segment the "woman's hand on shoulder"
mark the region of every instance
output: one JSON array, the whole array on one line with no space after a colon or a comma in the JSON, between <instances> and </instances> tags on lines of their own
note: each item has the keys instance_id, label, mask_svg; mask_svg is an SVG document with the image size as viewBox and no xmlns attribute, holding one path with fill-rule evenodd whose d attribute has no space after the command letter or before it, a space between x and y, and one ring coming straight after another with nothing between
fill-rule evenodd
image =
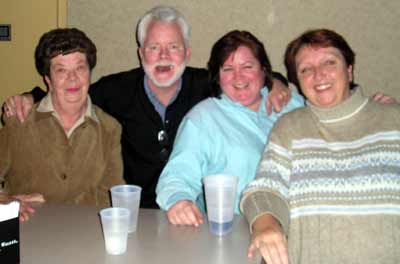
<instances>
[{"instance_id":1,"label":"woman's hand on shoulder","mask_svg":"<svg viewBox=\"0 0 400 264\"><path fill-rule=\"evenodd\" d=\"M394 98L381 92L378 92L371 96L371 98L372 100L379 103L388 104L392 104L397 103L397 100Z\"/></svg>"},{"instance_id":2,"label":"woman's hand on shoulder","mask_svg":"<svg viewBox=\"0 0 400 264\"><path fill-rule=\"evenodd\" d=\"M167 212L167 217L170 223L174 225L183 225L196 226L196 227L202 224L203 222L203 217L201 212L195 204L194 202L187 200L181 200L183 201L179 201L169 208Z\"/></svg>"},{"instance_id":3,"label":"woman's hand on shoulder","mask_svg":"<svg viewBox=\"0 0 400 264\"><path fill-rule=\"evenodd\" d=\"M285 84L280 81L276 79L273 79L273 84L272 88L269 93L266 102L266 109L268 114L271 114L274 109L276 111L274 112L279 112L286 106L289 101L291 97L291 90Z\"/></svg>"},{"instance_id":4,"label":"woman's hand on shoulder","mask_svg":"<svg viewBox=\"0 0 400 264\"><path fill-rule=\"evenodd\" d=\"M254 256L256 251L259 251L266 263L271 264L289 264L288 256L287 243L286 237L278 221L270 214L265 214L258 217L254 222L252 226L253 231L250 245L248 249L248 257L251 258Z\"/></svg>"}]
</instances>

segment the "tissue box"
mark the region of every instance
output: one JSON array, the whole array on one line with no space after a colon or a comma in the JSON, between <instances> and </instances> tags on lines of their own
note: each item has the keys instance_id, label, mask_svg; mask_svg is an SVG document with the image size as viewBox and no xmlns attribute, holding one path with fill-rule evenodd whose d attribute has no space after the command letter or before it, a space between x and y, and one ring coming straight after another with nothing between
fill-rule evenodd
<instances>
[{"instance_id":1,"label":"tissue box","mask_svg":"<svg viewBox=\"0 0 400 264\"><path fill-rule=\"evenodd\" d=\"M20 253L19 230L19 218L17 217L4 221L0 222L0 263L4 263L11 264L20 262Z\"/></svg>"}]
</instances>

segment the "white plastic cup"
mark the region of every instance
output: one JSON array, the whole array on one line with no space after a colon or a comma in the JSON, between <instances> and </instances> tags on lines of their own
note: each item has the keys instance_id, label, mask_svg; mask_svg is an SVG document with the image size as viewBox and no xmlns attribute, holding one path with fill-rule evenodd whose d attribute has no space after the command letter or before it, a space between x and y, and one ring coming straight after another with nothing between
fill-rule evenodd
<instances>
[{"instance_id":1,"label":"white plastic cup","mask_svg":"<svg viewBox=\"0 0 400 264\"><path fill-rule=\"evenodd\" d=\"M141 192L141 187L134 185L116 185L111 188L111 192L112 204L113 207L119 207L126 208L130 210L130 221L128 231L130 233L136 231L137 223Z\"/></svg>"},{"instance_id":2,"label":"white plastic cup","mask_svg":"<svg viewBox=\"0 0 400 264\"><path fill-rule=\"evenodd\" d=\"M208 219L210 232L216 235L222 236L231 232L233 227L233 221L238 178L236 176L220 174L203 177L203 180L205 188L205 192L207 212Z\"/></svg>"},{"instance_id":3,"label":"white plastic cup","mask_svg":"<svg viewBox=\"0 0 400 264\"><path fill-rule=\"evenodd\" d=\"M130 216L130 211L125 208L115 208L111 208L101 209L100 214L101 220L105 242L105 246L107 253L113 255L118 255L123 254L127 251L128 228Z\"/></svg>"}]
</instances>

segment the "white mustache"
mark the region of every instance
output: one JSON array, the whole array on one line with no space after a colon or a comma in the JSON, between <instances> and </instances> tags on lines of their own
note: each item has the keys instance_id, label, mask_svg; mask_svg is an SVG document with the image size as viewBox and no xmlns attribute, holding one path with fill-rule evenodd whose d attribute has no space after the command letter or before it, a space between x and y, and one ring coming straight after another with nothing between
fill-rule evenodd
<instances>
[{"instance_id":1,"label":"white mustache","mask_svg":"<svg viewBox=\"0 0 400 264\"><path fill-rule=\"evenodd\" d=\"M155 63L151 66L154 68L159 66L163 66L163 67L167 66L171 67L175 67L178 65L174 62L168 61L159 61Z\"/></svg>"}]
</instances>

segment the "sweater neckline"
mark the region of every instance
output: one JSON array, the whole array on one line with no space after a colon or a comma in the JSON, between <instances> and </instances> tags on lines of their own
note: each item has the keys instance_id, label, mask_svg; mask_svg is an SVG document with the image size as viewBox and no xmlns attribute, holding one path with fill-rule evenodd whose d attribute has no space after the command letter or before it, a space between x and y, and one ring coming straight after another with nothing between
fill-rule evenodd
<instances>
[{"instance_id":1,"label":"sweater neckline","mask_svg":"<svg viewBox=\"0 0 400 264\"><path fill-rule=\"evenodd\" d=\"M364 108L368 101L368 98L365 97L362 92L361 87L355 87L352 93L349 98L348 98L343 102L338 105L331 108L323 108L317 107L313 105L307 101L306 103L309 108L319 120L320 122L325 123L333 123L342 121L352 117Z\"/></svg>"}]
</instances>

